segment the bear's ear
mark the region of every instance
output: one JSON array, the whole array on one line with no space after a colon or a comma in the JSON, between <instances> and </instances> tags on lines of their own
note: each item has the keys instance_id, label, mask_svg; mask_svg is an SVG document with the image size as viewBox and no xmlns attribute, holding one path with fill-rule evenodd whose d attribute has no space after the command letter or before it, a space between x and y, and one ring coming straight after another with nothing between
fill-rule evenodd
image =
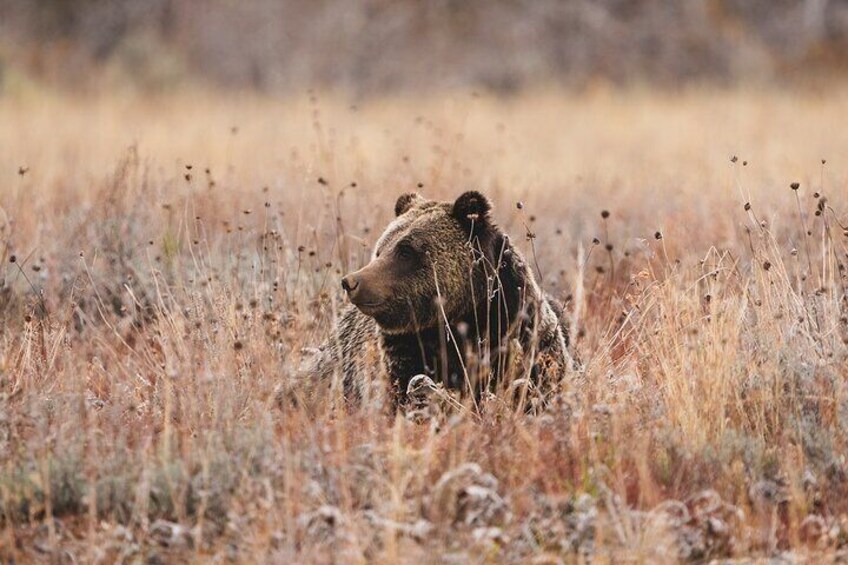
<instances>
[{"instance_id":1,"label":"bear's ear","mask_svg":"<svg viewBox=\"0 0 848 565\"><path fill-rule=\"evenodd\" d=\"M396 202L395 207L395 212L396 216L399 216L406 212L416 204L424 199L417 193L407 193L401 195Z\"/></svg>"},{"instance_id":2,"label":"bear's ear","mask_svg":"<svg viewBox=\"0 0 848 565\"><path fill-rule=\"evenodd\" d=\"M458 197L453 206L452 211L452 215L464 225L474 225L475 229L488 224L490 219L491 203L484 195L476 191L467 191Z\"/></svg>"}]
</instances>

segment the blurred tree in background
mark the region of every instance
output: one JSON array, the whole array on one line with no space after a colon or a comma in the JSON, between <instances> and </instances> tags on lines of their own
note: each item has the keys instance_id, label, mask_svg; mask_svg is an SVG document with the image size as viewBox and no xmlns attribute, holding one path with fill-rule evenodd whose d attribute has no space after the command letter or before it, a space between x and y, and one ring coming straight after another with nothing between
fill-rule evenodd
<instances>
[{"instance_id":1,"label":"blurred tree in background","mask_svg":"<svg viewBox=\"0 0 848 565\"><path fill-rule=\"evenodd\" d=\"M674 86L696 81L751 81L802 80L848 70L848 0L249 0L0 0L0 79L13 73L53 83L82 86L105 79L122 80L143 88L166 88L193 79L226 86L281 91L314 87L340 88L361 94L467 86L510 92L531 84L558 84L580 87L603 81L617 84L648 82Z\"/></svg>"}]
</instances>

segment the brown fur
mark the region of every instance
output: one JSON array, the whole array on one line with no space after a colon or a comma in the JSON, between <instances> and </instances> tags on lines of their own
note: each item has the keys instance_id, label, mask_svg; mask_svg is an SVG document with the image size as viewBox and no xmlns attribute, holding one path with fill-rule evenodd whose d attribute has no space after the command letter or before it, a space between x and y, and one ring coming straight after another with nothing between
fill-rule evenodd
<instances>
[{"instance_id":1,"label":"brown fur","mask_svg":"<svg viewBox=\"0 0 848 565\"><path fill-rule=\"evenodd\" d=\"M397 218L389 225L376 244L371 262L360 270L344 277L342 284L353 304L345 310L334 332L310 367L310 372L321 377L340 375L350 396L362 396L376 375L386 374L398 401L403 403L410 378L425 373L448 388L474 391L478 396L483 390L492 389L506 377L528 376L536 391L547 393L555 389L571 364L564 327L520 253L492 220L490 202L478 192L466 192L453 203L427 200L416 194L401 195L395 207Z\"/></svg>"}]
</instances>

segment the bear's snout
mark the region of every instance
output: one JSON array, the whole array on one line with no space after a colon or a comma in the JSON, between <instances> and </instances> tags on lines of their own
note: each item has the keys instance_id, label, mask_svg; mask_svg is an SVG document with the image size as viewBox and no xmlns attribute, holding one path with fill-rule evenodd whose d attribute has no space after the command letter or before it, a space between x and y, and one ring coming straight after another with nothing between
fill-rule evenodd
<instances>
[{"instance_id":1,"label":"bear's snout","mask_svg":"<svg viewBox=\"0 0 848 565\"><path fill-rule=\"evenodd\" d=\"M349 274L342 278L341 284L348 297L352 303L365 313L368 313L383 303L383 294L381 291L381 285L370 276L362 270Z\"/></svg>"},{"instance_id":2,"label":"bear's snout","mask_svg":"<svg viewBox=\"0 0 848 565\"><path fill-rule=\"evenodd\" d=\"M341 283L342 287L346 293L350 294L358 288L359 284L359 280L353 275L348 275L342 278Z\"/></svg>"}]
</instances>

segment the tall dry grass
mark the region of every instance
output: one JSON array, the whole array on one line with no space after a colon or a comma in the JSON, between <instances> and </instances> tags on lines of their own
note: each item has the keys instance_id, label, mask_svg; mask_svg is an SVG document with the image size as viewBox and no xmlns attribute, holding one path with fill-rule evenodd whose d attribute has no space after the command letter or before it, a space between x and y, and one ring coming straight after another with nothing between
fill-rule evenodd
<instances>
[{"instance_id":1,"label":"tall dry grass","mask_svg":"<svg viewBox=\"0 0 848 565\"><path fill-rule=\"evenodd\" d=\"M840 554L848 533L845 427L846 317L844 299L847 129L838 127L848 108L844 87L822 94L745 91L533 93L510 100L465 92L437 98L353 101L324 93L291 100L197 92L147 100L120 94L86 99L40 93L0 101L0 258L3 262L0 289L0 554L4 559L149 560L229 558L241 561L676 561L738 556ZM421 423L370 405L343 408L329 390L291 382L303 349L319 345L343 305L338 276L365 261L399 194L416 188L429 197L448 199L472 187L492 196L497 219L530 256L530 230L544 286L567 303L575 350L586 366L543 415L527 417L496 397L474 411L444 411ZM281 383L293 386L293 402L277 403L274 392Z\"/></svg>"}]
</instances>

